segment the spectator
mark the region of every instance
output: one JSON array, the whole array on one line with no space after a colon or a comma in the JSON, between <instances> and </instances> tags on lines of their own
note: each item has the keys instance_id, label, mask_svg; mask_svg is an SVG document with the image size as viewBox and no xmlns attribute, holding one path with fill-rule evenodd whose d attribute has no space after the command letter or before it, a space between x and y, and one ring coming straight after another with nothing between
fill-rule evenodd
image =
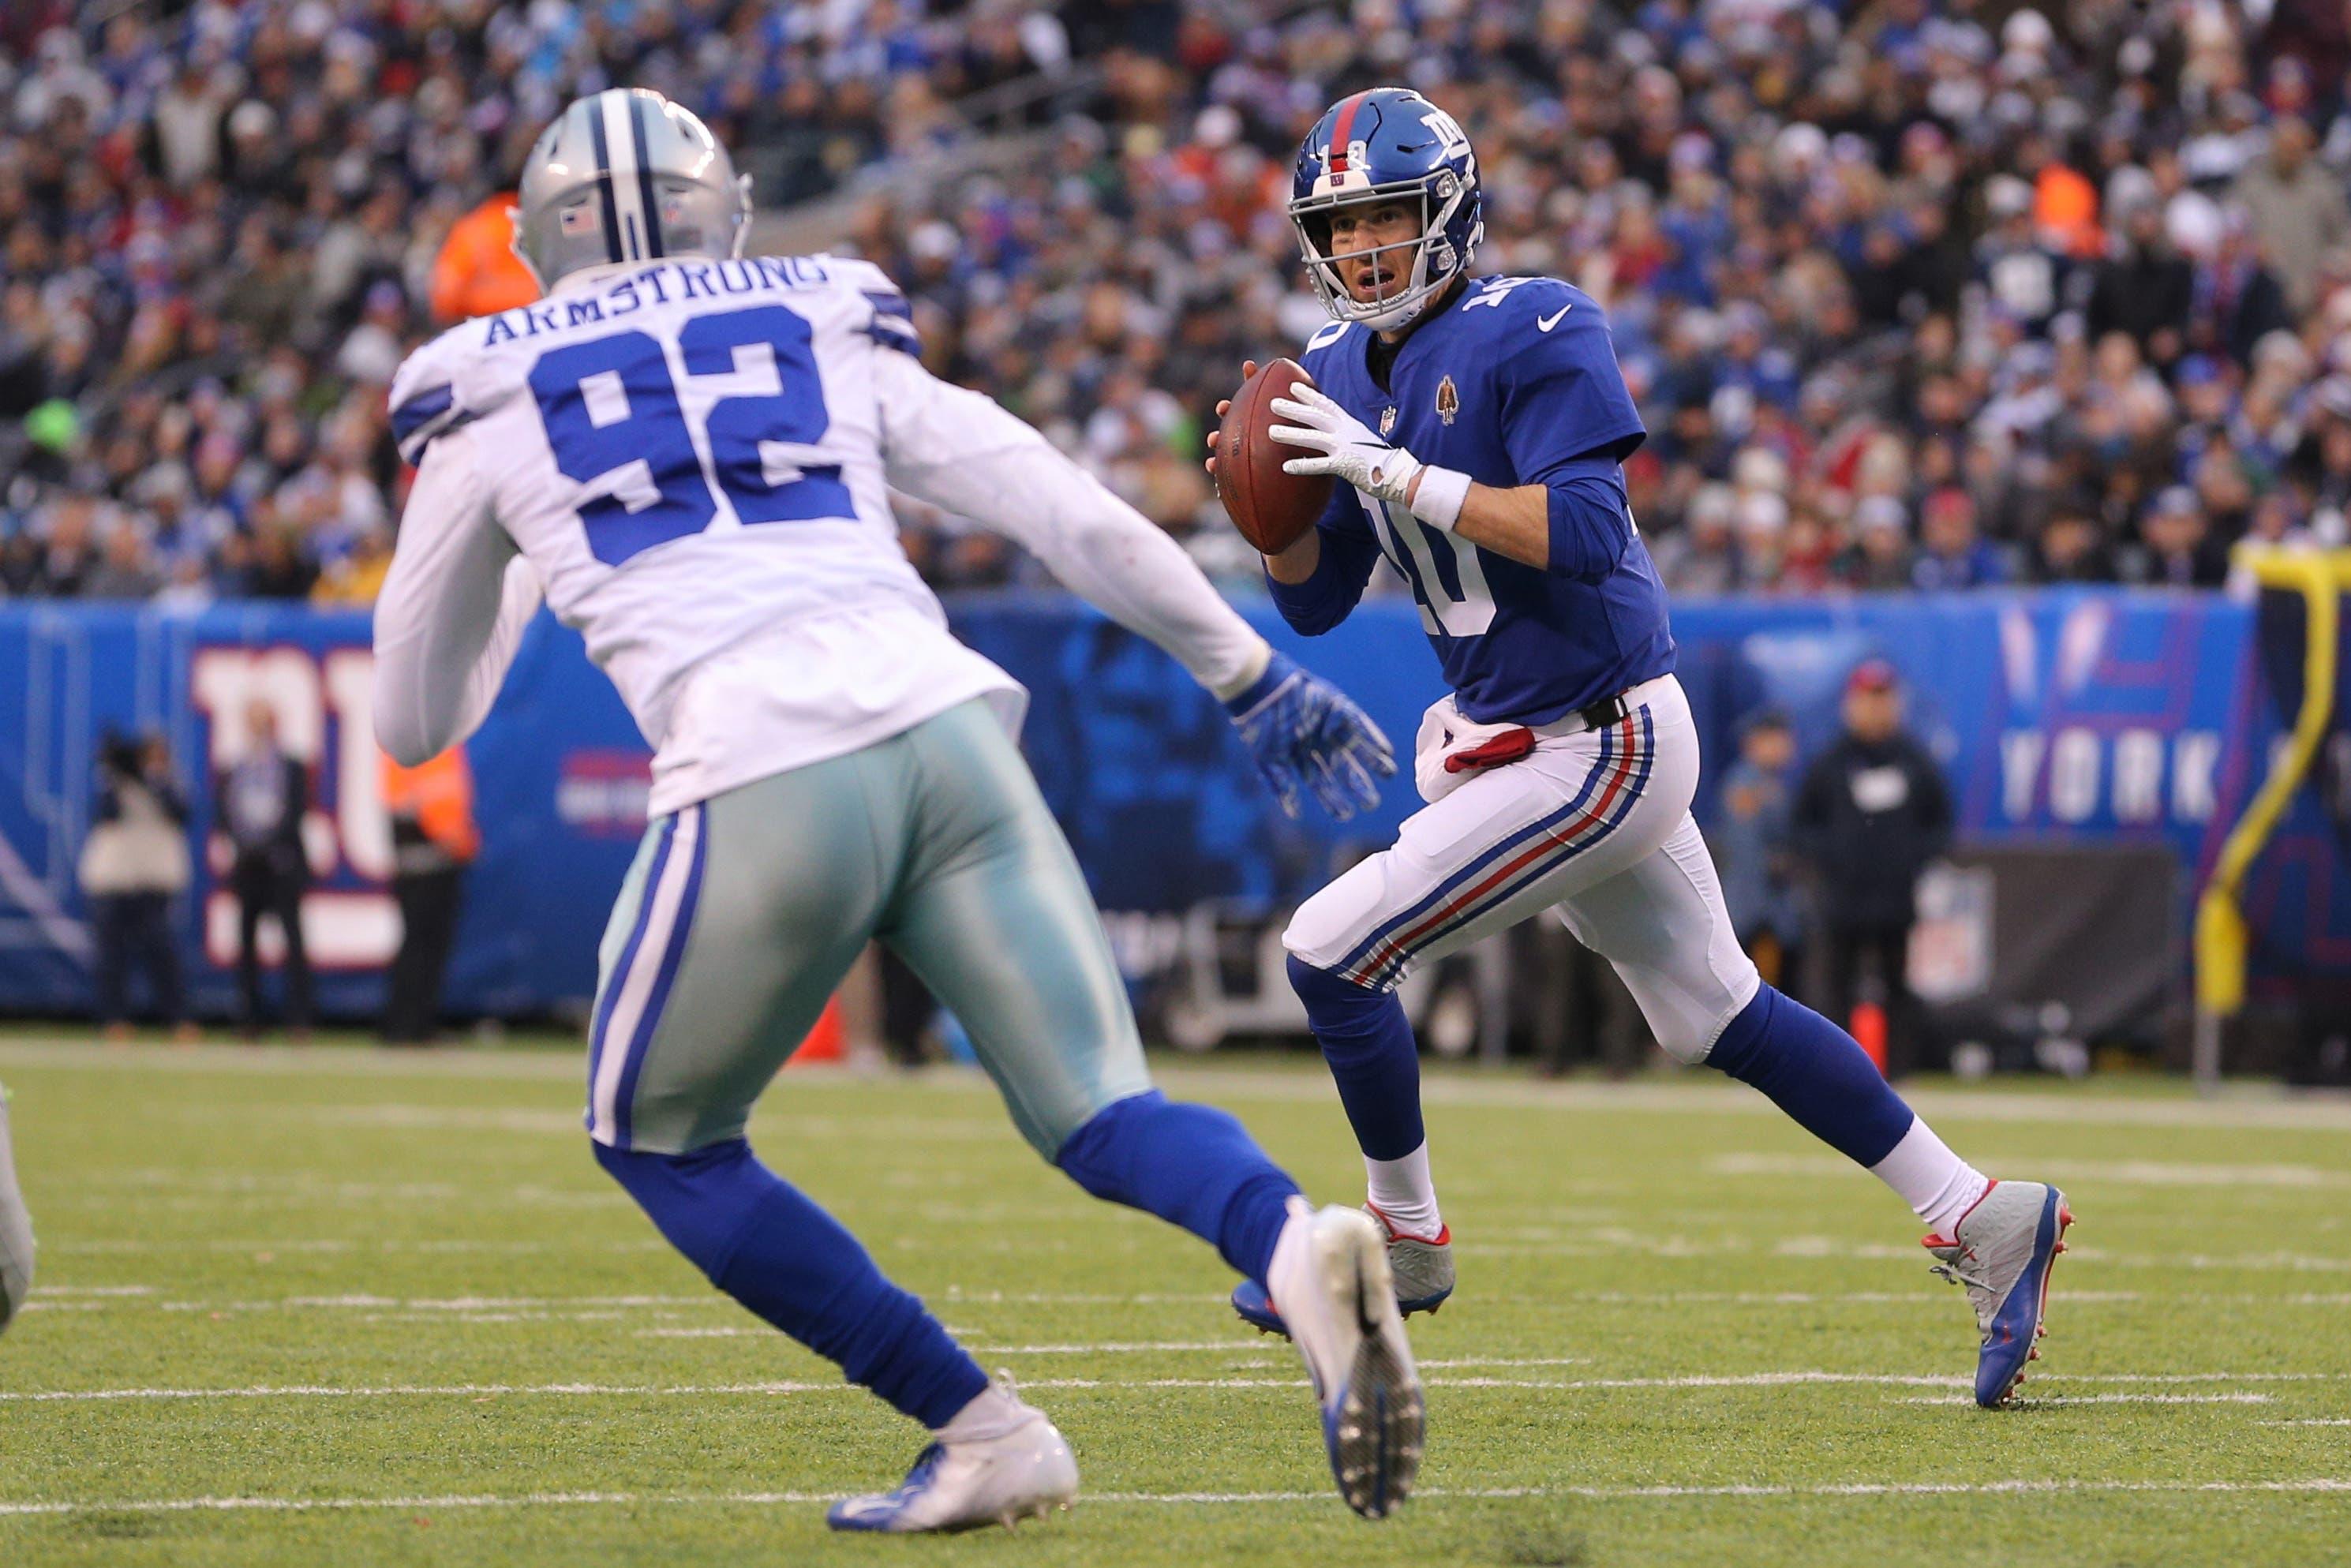
<instances>
[{"instance_id":1,"label":"spectator","mask_svg":"<svg viewBox=\"0 0 2351 1568\"><path fill-rule=\"evenodd\" d=\"M143 971L153 1012L183 1040L194 1038L186 1014L172 904L189 884L188 809L172 773L168 747L160 734L135 740L109 734L99 757L99 788L92 825L78 859L78 883L91 904L95 939L98 1017L106 1038L119 1042L129 1038L129 988L134 971Z\"/></svg>"},{"instance_id":2,"label":"spectator","mask_svg":"<svg viewBox=\"0 0 2351 1568\"><path fill-rule=\"evenodd\" d=\"M1900 500L1891 496L1873 496L1862 501L1854 511L1854 541L1839 573L1847 585L1866 591L1889 591L1911 586L1917 559L1908 538L1907 516Z\"/></svg>"},{"instance_id":3,"label":"spectator","mask_svg":"<svg viewBox=\"0 0 2351 1568\"><path fill-rule=\"evenodd\" d=\"M2114 559L2100 526L2091 509L2077 497L2067 497L2048 513L2033 540L2030 576L2037 583L2056 583L2112 580L2115 575Z\"/></svg>"},{"instance_id":4,"label":"spectator","mask_svg":"<svg viewBox=\"0 0 2351 1568\"><path fill-rule=\"evenodd\" d=\"M2139 543L2126 552L2121 571L2125 580L2147 585L2182 588L2211 588L2224 583L2228 570L2228 552L2209 535L2203 508L2193 490L2176 485L2159 493L2141 520Z\"/></svg>"},{"instance_id":5,"label":"spectator","mask_svg":"<svg viewBox=\"0 0 2351 1568\"><path fill-rule=\"evenodd\" d=\"M1889 1069L1897 1071L1921 1063L1926 1051L1924 1018L1907 982L1907 962L1918 875L1949 841L1953 815L1939 768L1922 746L1903 728L1902 695L1892 666L1874 658L1856 667L1846 685L1843 734L1805 772L1792 811L1795 837L1811 861L1821 901L1829 1016L1842 1023L1854 1018L1865 968L1871 969L1886 1016Z\"/></svg>"},{"instance_id":6,"label":"spectator","mask_svg":"<svg viewBox=\"0 0 2351 1568\"><path fill-rule=\"evenodd\" d=\"M434 320L443 324L491 314L533 301L540 296L538 283L513 249L514 230L510 214L517 198L512 189L494 193L456 222L436 257L433 269L430 298Z\"/></svg>"},{"instance_id":7,"label":"spectator","mask_svg":"<svg viewBox=\"0 0 2351 1568\"><path fill-rule=\"evenodd\" d=\"M1929 495L1923 507L1920 548L1912 566L1911 585L1926 591L1982 587L2005 580L2008 574L2000 551L1978 533L1976 502L1965 488L1952 485Z\"/></svg>"},{"instance_id":8,"label":"spectator","mask_svg":"<svg viewBox=\"0 0 2351 1568\"><path fill-rule=\"evenodd\" d=\"M1722 779L1722 814L1709 839L1720 869L1723 892L1736 933L1768 983L1789 992L1801 967L1803 919L1794 873L1792 814L1796 782L1794 736L1786 714L1769 708L1748 721L1740 735L1740 756Z\"/></svg>"},{"instance_id":9,"label":"spectator","mask_svg":"<svg viewBox=\"0 0 2351 1568\"><path fill-rule=\"evenodd\" d=\"M2194 277L2192 266L2177 252L2165 231L2163 209L2150 197L2122 214L2125 237L2095 272L2085 326L2094 340L2114 331L2126 334L2153 363L2165 366L2179 359L2194 300Z\"/></svg>"},{"instance_id":10,"label":"spectator","mask_svg":"<svg viewBox=\"0 0 2351 1568\"><path fill-rule=\"evenodd\" d=\"M244 745L237 761L219 776L215 787L217 825L228 839L232 858L229 882L239 906L238 969L241 1031L247 1040L259 1037L264 1016L258 935L264 919L275 920L284 942L286 979L285 1019L298 1040L307 1036L312 1015L311 979L301 921L302 896L310 877L301 827L309 803L307 768L278 746L276 709L258 698L246 709Z\"/></svg>"},{"instance_id":11,"label":"spectator","mask_svg":"<svg viewBox=\"0 0 2351 1568\"><path fill-rule=\"evenodd\" d=\"M404 768L384 758L380 788L391 821L394 859L392 885L402 915L402 940L387 977L387 998L380 1035L386 1044L428 1044L439 1025L442 983L460 910L465 869L479 850L479 836L472 808L472 779L463 747L455 747L415 768Z\"/></svg>"},{"instance_id":12,"label":"spectator","mask_svg":"<svg viewBox=\"0 0 2351 1568\"><path fill-rule=\"evenodd\" d=\"M2237 176L2231 196L2243 209L2261 254L2282 283L2286 307L2297 315L2308 312L2316 304L2319 281L2333 255L2351 235L2351 204L2347 204L2341 175L2324 168L2313 156L2315 140L2310 124L2298 116L2287 115L2272 123L2266 156L2253 161Z\"/></svg>"}]
</instances>

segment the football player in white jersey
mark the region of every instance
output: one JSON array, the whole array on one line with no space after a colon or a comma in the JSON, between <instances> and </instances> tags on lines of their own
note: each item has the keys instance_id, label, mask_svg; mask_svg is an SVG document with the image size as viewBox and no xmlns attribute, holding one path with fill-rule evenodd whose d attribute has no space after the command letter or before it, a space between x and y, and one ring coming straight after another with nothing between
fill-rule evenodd
<instances>
[{"instance_id":1,"label":"football player in white jersey","mask_svg":"<svg viewBox=\"0 0 2351 1568\"><path fill-rule=\"evenodd\" d=\"M4 1332L29 1292L34 1267L34 1238L31 1220L17 1184L12 1153L7 1098L5 1087L0 1087L0 1332Z\"/></svg>"},{"instance_id":2,"label":"football player in white jersey","mask_svg":"<svg viewBox=\"0 0 2351 1568\"><path fill-rule=\"evenodd\" d=\"M1422 1441L1421 1397L1377 1228L1359 1211L1311 1208L1228 1113L1166 1101L1150 1085L1125 995L1082 878L1011 739L1025 694L1004 672L958 643L896 541L892 486L1005 531L1111 616L1163 646L1221 699L1288 810L1303 785L1341 816L1374 800L1388 743L1348 699L1267 647L1167 538L986 396L935 381L921 365L906 303L879 269L856 259L744 257L748 187L698 119L651 91L612 89L572 104L536 144L520 184L517 248L549 290L544 301L453 328L402 366L391 394L394 433L418 471L376 616L375 728L388 753L414 764L463 738L483 719L541 596L611 677L654 750L650 826L607 927L590 1039L588 1127L597 1158L716 1285L935 1433L897 1490L836 1504L830 1521L842 1530L942 1531L1041 1511L1075 1495L1076 1468L1053 1425L973 1359L820 1208L754 1159L743 1134L750 1108L868 940L891 943L960 1019L1025 1137L1088 1191L1185 1226L1278 1294L1311 1369L1339 1490L1358 1512L1380 1517L1408 1492Z\"/></svg>"}]
</instances>

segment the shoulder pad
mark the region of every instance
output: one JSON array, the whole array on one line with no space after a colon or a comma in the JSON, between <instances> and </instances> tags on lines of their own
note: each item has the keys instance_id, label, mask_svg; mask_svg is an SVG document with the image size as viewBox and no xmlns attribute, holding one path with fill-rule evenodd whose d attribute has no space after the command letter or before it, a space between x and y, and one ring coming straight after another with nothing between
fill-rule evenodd
<instances>
[{"instance_id":1,"label":"shoulder pad","mask_svg":"<svg viewBox=\"0 0 2351 1568\"><path fill-rule=\"evenodd\" d=\"M480 416L483 402L468 373L470 334L479 331L478 322L466 322L452 328L412 353L396 371L388 399L392 432L403 461L413 465L419 463L433 440Z\"/></svg>"},{"instance_id":2,"label":"shoulder pad","mask_svg":"<svg viewBox=\"0 0 2351 1568\"><path fill-rule=\"evenodd\" d=\"M1581 311L1597 311L1598 306L1587 295L1561 280L1552 277L1499 276L1472 281L1461 308L1465 311L1481 308L1522 315L1531 308L1534 314L1547 317L1564 304Z\"/></svg>"},{"instance_id":3,"label":"shoulder pad","mask_svg":"<svg viewBox=\"0 0 2351 1568\"><path fill-rule=\"evenodd\" d=\"M920 358L921 345L908 299L881 267L864 259L827 255L814 257L839 286L861 296L872 312L863 330L877 343Z\"/></svg>"},{"instance_id":4,"label":"shoulder pad","mask_svg":"<svg viewBox=\"0 0 2351 1568\"><path fill-rule=\"evenodd\" d=\"M836 283L855 292L881 291L893 293L899 292L896 285L880 266L865 259L825 253L807 258L820 266Z\"/></svg>"},{"instance_id":5,"label":"shoulder pad","mask_svg":"<svg viewBox=\"0 0 2351 1568\"><path fill-rule=\"evenodd\" d=\"M1336 344L1343 338L1353 324L1345 321L1334 320L1324 325L1311 335L1301 350L1301 354L1312 354Z\"/></svg>"}]
</instances>

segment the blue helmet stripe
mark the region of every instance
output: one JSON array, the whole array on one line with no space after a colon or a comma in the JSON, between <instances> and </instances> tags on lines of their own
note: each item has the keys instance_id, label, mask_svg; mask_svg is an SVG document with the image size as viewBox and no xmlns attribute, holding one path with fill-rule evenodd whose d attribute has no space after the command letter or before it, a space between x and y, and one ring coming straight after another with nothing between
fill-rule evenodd
<instances>
[{"instance_id":1,"label":"blue helmet stripe","mask_svg":"<svg viewBox=\"0 0 2351 1568\"><path fill-rule=\"evenodd\" d=\"M586 112L595 162L601 217L609 262L624 260L615 197L611 180L610 150L601 114L593 99L589 99Z\"/></svg>"},{"instance_id":2,"label":"blue helmet stripe","mask_svg":"<svg viewBox=\"0 0 2351 1568\"><path fill-rule=\"evenodd\" d=\"M653 176L651 169L646 122L646 100L643 95L632 94L630 100L631 120L637 171L637 182L644 217L649 256L662 258L665 254Z\"/></svg>"}]
</instances>

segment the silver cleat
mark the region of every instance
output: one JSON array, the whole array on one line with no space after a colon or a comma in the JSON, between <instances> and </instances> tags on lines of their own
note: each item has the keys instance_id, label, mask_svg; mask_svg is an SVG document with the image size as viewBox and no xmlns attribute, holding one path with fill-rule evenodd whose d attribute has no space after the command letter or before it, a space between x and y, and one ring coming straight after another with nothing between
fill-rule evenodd
<instances>
[{"instance_id":1,"label":"silver cleat","mask_svg":"<svg viewBox=\"0 0 2351 1568\"><path fill-rule=\"evenodd\" d=\"M1995 1181L1954 1227L1953 1237L1928 1236L1922 1242L1940 1261L1932 1271L1965 1287L1981 1333L1975 1397L1985 1409L2004 1406L2025 1377L2026 1364L2039 1357L2050 1271L2055 1256L2067 1249L2064 1237L2074 1218L2063 1192L2041 1183Z\"/></svg>"}]
</instances>

